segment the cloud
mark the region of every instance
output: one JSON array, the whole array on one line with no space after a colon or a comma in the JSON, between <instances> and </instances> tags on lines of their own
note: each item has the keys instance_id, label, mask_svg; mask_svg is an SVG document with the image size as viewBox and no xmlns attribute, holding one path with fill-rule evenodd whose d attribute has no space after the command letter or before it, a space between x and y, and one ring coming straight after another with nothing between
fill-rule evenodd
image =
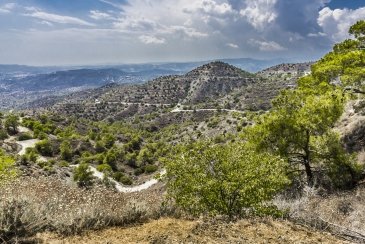
<instances>
[{"instance_id":1,"label":"cloud","mask_svg":"<svg viewBox=\"0 0 365 244\"><path fill-rule=\"evenodd\" d=\"M317 20L318 24L323 30L323 31L333 42L337 42L341 41L350 37L348 33L349 27L355 23L359 20L364 19L365 13L365 7L359 8L355 10L347 9L335 9L333 10L327 7L325 7L319 12L319 16Z\"/></svg>"},{"instance_id":2,"label":"cloud","mask_svg":"<svg viewBox=\"0 0 365 244\"><path fill-rule=\"evenodd\" d=\"M0 7L0 13L9 13L16 7L16 3L9 3L5 4L1 6Z\"/></svg>"},{"instance_id":3,"label":"cloud","mask_svg":"<svg viewBox=\"0 0 365 244\"><path fill-rule=\"evenodd\" d=\"M115 3L111 1L105 0L98 0L101 2L109 5L117 9L123 10L123 5Z\"/></svg>"},{"instance_id":4,"label":"cloud","mask_svg":"<svg viewBox=\"0 0 365 244\"><path fill-rule=\"evenodd\" d=\"M142 43L147 44L163 44L167 41L163 38L158 38L154 36L143 35L139 37L139 39Z\"/></svg>"},{"instance_id":5,"label":"cloud","mask_svg":"<svg viewBox=\"0 0 365 244\"><path fill-rule=\"evenodd\" d=\"M96 10L91 10L90 13L89 17L96 20L115 20L115 18L110 15L110 14Z\"/></svg>"},{"instance_id":6,"label":"cloud","mask_svg":"<svg viewBox=\"0 0 365 244\"><path fill-rule=\"evenodd\" d=\"M236 49L240 48L239 47L237 44L231 43L230 43L225 44L229 47Z\"/></svg>"},{"instance_id":7,"label":"cloud","mask_svg":"<svg viewBox=\"0 0 365 244\"><path fill-rule=\"evenodd\" d=\"M248 22L257 29L263 29L268 24L274 21L276 18L278 14L275 9L275 5L277 1L278 0L260 0L252 1L248 0L247 2L246 0L246 7L240 11L241 16L242 16L247 19Z\"/></svg>"},{"instance_id":8,"label":"cloud","mask_svg":"<svg viewBox=\"0 0 365 244\"><path fill-rule=\"evenodd\" d=\"M209 15L217 16L221 16L225 15L230 14L234 11L229 3L225 2L221 3L217 3L216 1L212 0L202 0L200 1L192 1L192 3L187 5L183 10L184 12L189 13L194 13L198 12Z\"/></svg>"},{"instance_id":9,"label":"cloud","mask_svg":"<svg viewBox=\"0 0 365 244\"><path fill-rule=\"evenodd\" d=\"M277 51L282 51L287 49L283 47L279 44L273 41L263 41L252 39L250 39L248 43L255 47L258 47L260 51L270 52Z\"/></svg>"},{"instance_id":10,"label":"cloud","mask_svg":"<svg viewBox=\"0 0 365 244\"><path fill-rule=\"evenodd\" d=\"M45 21L62 24L70 24L88 26L94 26L94 24L88 22L78 18L74 17L60 15L54 14L49 13L37 10L31 13L25 14L25 16L28 16L40 19Z\"/></svg>"}]
</instances>

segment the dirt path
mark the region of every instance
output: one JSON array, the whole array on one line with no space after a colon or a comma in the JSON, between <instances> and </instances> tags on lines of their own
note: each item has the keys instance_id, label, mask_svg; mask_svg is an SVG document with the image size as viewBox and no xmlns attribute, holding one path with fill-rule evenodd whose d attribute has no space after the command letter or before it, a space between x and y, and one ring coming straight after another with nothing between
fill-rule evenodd
<instances>
[{"instance_id":1,"label":"dirt path","mask_svg":"<svg viewBox=\"0 0 365 244\"><path fill-rule=\"evenodd\" d=\"M54 234L41 234L37 237L45 243L61 244L78 243L102 244L107 243L111 244L124 243L213 243L279 243L299 243L303 244L322 243L332 244L343 243L349 243L339 239L327 233L316 231L284 221L274 220L241 220L234 223L230 223L219 221L192 221L179 219L163 218L144 224L126 228L112 228L104 230L85 233L84 235L69 237L59 237Z\"/></svg>"},{"instance_id":2,"label":"dirt path","mask_svg":"<svg viewBox=\"0 0 365 244\"><path fill-rule=\"evenodd\" d=\"M108 176L108 180L112 182L115 186L118 192L127 193L139 192L145 190L149 189L149 188L158 183L158 180L153 178L147 181L142 184L135 186L125 186L122 184L109 177ZM103 173L99 171L94 167L93 166L89 166L89 168L92 172L94 177L95 177L102 180L105 177ZM166 174L166 170L162 170L160 173L160 175L162 175ZM79 165L73 165L70 167L76 167Z\"/></svg>"}]
</instances>

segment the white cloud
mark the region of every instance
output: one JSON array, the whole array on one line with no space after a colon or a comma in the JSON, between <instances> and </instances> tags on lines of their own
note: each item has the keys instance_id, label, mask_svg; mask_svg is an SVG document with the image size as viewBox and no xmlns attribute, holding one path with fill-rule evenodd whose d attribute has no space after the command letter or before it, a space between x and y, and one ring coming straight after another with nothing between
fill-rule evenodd
<instances>
[{"instance_id":1,"label":"white cloud","mask_svg":"<svg viewBox=\"0 0 365 244\"><path fill-rule=\"evenodd\" d=\"M158 38L154 36L144 35L143 35L139 37L139 39L142 43L147 44L163 44L167 41L163 38Z\"/></svg>"},{"instance_id":2,"label":"white cloud","mask_svg":"<svg viewBox=\"0 0 365 244\"><path fill-rule=\"evenodd\" d=\"M322 32L317 32L319 33L310 33L309 32L308 37L321 37L328 36L326 34Z\"/></svg>"},{"instance_id":3,"label":"white cloud","mask_svg":"<svg viewBox=\"0 0 365 244\"><path fill-rule=\"evenodd\" d=\"M206 37L209 35L206 33L200 32L195 29L190 27L180 26L173 26L169 27L165 27L165 29L160 32L165 33L163 32L168 33L174 34L181 33L189 37L194 38L199 38Z\"/></svg>"},{"instance_id":4,"label":"white cloud","mask_svg":"<svg viewBox=\"0 0 365 244\"><path fill-rule=\"evenodd\" d=\"M234 12L231 5L227 2L219 3L213 0L201 0L199 1L192 1L192 3L188 4L187 5L183 10L188 13L193 13L198 12L210 15L219 16L225 15Z\"/></svg>"},{"instance_id":5,"label":"white cloud","mask_svg":"<svg viewBox=\"0 0 365 244\"><path fill-rule=\"evenodd\" d=\"M226 46L236 49L237 49L240 47L236 44L232 43L227 43Z\"/></svg>"},{"instance_id":6,"label":"white cloud","mask_svg":"<svg viewBox=\"0 0 365 244\"><path fill-rule=\"evenodd\" d=\"M51 22L43 20L39 22L40 24L50 26L48 27L53 27L54 26Z\"/></svg>"},{"instance_id":7,"label":"white cloud","mask_svg":"<svg viewBox=\"0 0 365 244\"><path fill-rule=\"evenodd\" d=\"M273 41L259 41L261 40L250 39L249 42L252 46L259 48L260 51L282 51L287 49L281 46L281 45Z\"/></svg>"},{"instance_id":8,"label":"white cloud","mask_svg":"<svg viewBox=\"0 0 365 244\"><path fill-rule=\"evenodd\" d=\"M105 0L98 0L101 2L109 5L113 7L121 10L123 9L123 5L115 3L111 1Z\"/></svg>"},{"instance_id":9,"label":"white cloud","mask_svg":"<svg viewBox=\"0 0 365 244\"><path fill-rule=\"evenodd\" d=\"M322 27L324 33L334 42L338 42L350 37L349 36L348 31L351 25L353 25L357 21L365 18L365 7L359 8L355 10L347 9L335 9L333 10L327 7L325 7L319 12L319 16L317 20L318 25Z\"/></svg>"},{"instance_id":10,"label":"white cloud","mask_svg":"<svg viewBox=\"0 0 365 244\"><path fill-rule=\"evenodd\" d=\"M49 13L38 10L28 14L25 14L25 16L28 16L36 18L50 22L62 24L71 24L87 26L94 26L94 24L88 22L78 18L74 17L60 15L54 14Z\"/></svg>"},{"instance_id":11,"label":"white cloud","mask_svg":"<svg viewBox=\"0 0 365 244\"><path fill-rule=\"evenodd\" d=\"M89 17L96 20L111 20L116 19L110 15L110 14L96 10L91 10L90 13Z\"/></svg>"},{"instance_id":12,"label":"white cloud","mask_svg":"<svg viewBox=\"0 0 365 244\"><path fill-rule=\"evenodd\" d=\"M246 18L249 23L257 29L262 29L268 24L274 21L279 13L276 13L275 8L274 8L277 1L278 0L259 0L251 1L253 0L249 0L245 2L247 4L245 8L241 9L240 14L245 18Z\"/></svg>"},{"instance_id":13,"label":"white cloud","mask_svg":"<svg viewBox=\"0 0 365 244\"><path fill-rule=\"evenodd\" d=\"M9 13L16 7L16 3L9 3L5 4L1 6L0 7L0 13Z\"/></svg>"}]
</instances>

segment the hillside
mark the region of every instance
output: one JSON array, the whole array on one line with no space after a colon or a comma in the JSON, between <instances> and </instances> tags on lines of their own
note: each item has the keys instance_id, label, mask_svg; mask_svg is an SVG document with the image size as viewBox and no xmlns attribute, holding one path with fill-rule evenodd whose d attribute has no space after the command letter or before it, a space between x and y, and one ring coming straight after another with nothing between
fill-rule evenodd
<instances>
[{"instance_id":1,"label":"hillside","mask_svg":"<svg viewBox=\"0 0 365 244\"><path fill-rule=\"evenodd\" d=\"M277 95L280 90L288 86L287 81L274 81L258 77L252 74L235 67L222 62L213 62L199 67L182 76L167 76L161 77L140 85L122 85L108 86L97 89L79 93L72 94L61 99L57 99L52 107L52 102L44 105L49 110L57 113L73 115L79 117L92 118L96 120L102 120L108 118L112 119L129 118L135 115L142 115L154 112L166 113L166 109L172 109L178 105L183 108L196 109L197 111L205 109L217 110L222 109L251 110L255 111L269 108L271 99ZM38 107L39 103L29 107Z\"/></svg>"}]
</instances>

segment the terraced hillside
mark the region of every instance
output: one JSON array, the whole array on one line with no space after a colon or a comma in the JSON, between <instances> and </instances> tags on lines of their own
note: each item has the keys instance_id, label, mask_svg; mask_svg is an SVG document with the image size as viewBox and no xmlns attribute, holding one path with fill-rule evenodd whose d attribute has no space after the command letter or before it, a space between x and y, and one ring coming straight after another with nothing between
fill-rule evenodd
<instances>
[{"instance_id":1,"label":"terraced hillside","mask_svg":"<svg viewBox=\"0 0 365 244\"><path fill-rule=\"evenodd\" d=\"M183 111L197 111L207 109L219 110L223 109L242 110L267 110L270 106L270 100L278 94L278 91L291 85L285 80L272 80L266 79L258 75L252 74L230 65L222 62L213 62L199 67L182 76L169 76L161 77L141 85L109 85L96 89L73 94L56 100L55 104L43 104L50 111L63 114L89 118L95 120L131 118L136 115L143 115L157 112L160 114ZM180 105L179 111L175 108Z\"/></svg>"}]
</instances>

